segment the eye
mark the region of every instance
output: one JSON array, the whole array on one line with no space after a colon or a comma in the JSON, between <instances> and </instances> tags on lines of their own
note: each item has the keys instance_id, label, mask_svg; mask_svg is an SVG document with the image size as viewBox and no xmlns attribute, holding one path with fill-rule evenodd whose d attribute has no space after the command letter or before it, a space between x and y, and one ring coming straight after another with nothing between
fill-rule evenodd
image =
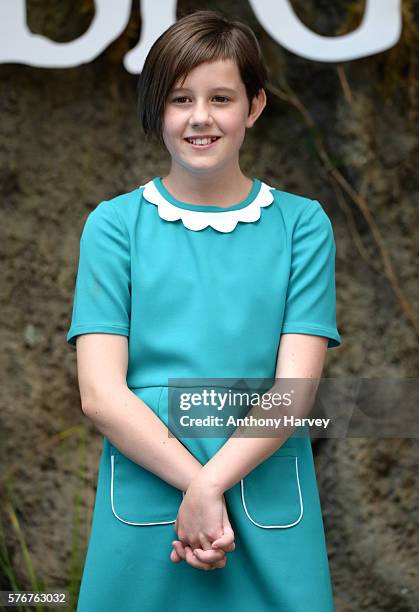
<instances>
[{"instance_id":1,"label":"eye","mask_svg":"<svg viewBox=\"0 0 419 612\"><path fill-rule=\"evenodd\" d=\"M185 96L181 96L183 97L178 97L173 99L172 102L178 103L182 103L182 101L189 99Z\"/></svg>"},{"instance_id":2,"label":"eye","mask_svg":"<svg viewBox=\"0 0 419 612\"><path fill-rule=\"evenodd\" d=\"M190 100L190 98L186 96L179 96L177 97L172 99L172 103L182 104L186 101ZM229 98L225 96L219 95L212 98L215 100L219 103L224 104L228 102L229 102Z\"/></svg>"}]
</instances>

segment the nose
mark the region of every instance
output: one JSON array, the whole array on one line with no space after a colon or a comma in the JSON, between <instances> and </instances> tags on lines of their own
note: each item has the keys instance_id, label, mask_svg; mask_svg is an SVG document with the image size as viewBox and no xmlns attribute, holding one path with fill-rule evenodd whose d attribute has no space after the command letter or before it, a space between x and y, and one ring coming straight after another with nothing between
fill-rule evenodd
<instances>
[{"instance_id":1,"label":"nose","mask_svg":"<svg viewBox=\"0 0 419 612\"><path fill-rule=\"evenodd\" d=\"M208 125L212 123L212 118L208 106L205 102L198 102L192 107L189 121L190 125L194 126L202 124Z\"/></svg>"}]
</instances>

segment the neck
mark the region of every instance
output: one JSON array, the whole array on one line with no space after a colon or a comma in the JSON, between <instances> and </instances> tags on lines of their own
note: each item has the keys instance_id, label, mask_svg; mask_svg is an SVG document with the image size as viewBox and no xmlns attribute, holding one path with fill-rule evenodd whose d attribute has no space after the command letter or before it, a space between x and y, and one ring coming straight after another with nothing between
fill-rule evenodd
<instances>
[{"instance_id":1,"label":"neck","mask_svg":"<svg viewBox=\"0 0 419 612\"><path fill-rule=\"evenodd\" d=\"M177 199L184 202L199 205L208 205L213 204L219 206L231 206L245 199L249 194L252 187L253 181L244 175L238 166L234 170L228 169L219 170L209 174L198 173L194 174L186 171L183 167L172 167L168 175L162 178L164 186Z\"/></svg>"}]
</instances>

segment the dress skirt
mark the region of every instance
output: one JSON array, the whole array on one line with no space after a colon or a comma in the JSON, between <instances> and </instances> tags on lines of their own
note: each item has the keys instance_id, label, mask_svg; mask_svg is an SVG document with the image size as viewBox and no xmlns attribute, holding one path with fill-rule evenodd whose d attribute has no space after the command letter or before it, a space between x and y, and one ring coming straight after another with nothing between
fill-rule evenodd
<instances>
[{"instance_id":1,"label":"dress skirt","mask_svg":"<svg viewBox=\"0 0 419 612\"><path fill-rule=\"evenodd\" d=\"M183 493L126 457L104 436L89 544L80 587L77 612L162 612L221 612L334 612L333 601L324 529L310 438L291 436L280 449L260 464L241 481L225 492L228 515L235 535L235 550L228 554L225 568L207 572L189 566L185 561L175 564L170 559L171 543L176 537L174 525ZM154 386L132 389L167 425L168 388ZM217 438L194 438L181 441L201 463L206 463L224 442Z\"/></svg>"}]
</instances>

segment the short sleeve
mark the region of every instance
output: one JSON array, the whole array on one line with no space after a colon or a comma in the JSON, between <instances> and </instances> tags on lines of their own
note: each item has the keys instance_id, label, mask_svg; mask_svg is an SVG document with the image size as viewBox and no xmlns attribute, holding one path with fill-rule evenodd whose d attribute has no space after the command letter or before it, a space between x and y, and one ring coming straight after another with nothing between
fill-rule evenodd
<instances>
[{"instance_id":1,"label":"short sleeve","mask_svg":"<svg viewBox=\"0 0 419 612\"><path fill-rule=\"evenodd\" d=\"M338 347L341 343L341 338L336 325L335 257L336 249L332 226L329 218L318 201L313 200L300 218L295 228L292 240L292 251L291 268L283 320L282 333L300 333L328 337L328 348Z\"/></svg>"},{"instance_id":2,"label":"short sleeve","mask_svg":"<svg viewBox=\"0 0 419 612\"><path fill-rule=\"evenodd\" d=\"M66 339L69 344L76 345L76 337L81 334L90 333L108 333L129 336L130 324L131 292L130 257L129 240L118 214L111 201L102 201L88 216L81 234L78 267L75 285L71 324Z\"/></svg>"}]
</instances>

